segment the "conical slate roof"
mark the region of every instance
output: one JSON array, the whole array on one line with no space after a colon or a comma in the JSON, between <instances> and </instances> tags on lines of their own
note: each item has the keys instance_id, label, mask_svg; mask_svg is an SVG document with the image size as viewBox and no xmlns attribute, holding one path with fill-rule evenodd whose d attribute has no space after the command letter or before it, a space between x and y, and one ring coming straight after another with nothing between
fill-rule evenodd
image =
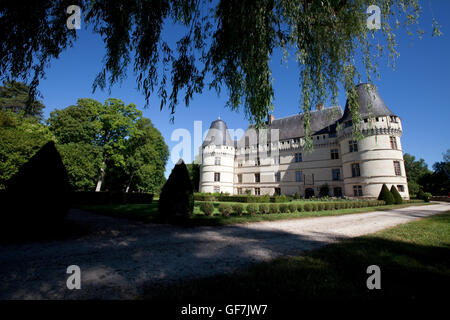
<instances>
[{"instance_id":1,"label":"conical slate roof","mask_svg":"<svg viewBox=\"0 0 450 320\"><path fill-rule=\"evenodd\" d=\"M235 147L234 146L234 142L230 137L226 123L222 120L219 119L212 122L209 130L205 139L203 143L203 146L209 145L213 144L218 146L222 145Z\"/></svg>"},{"instance_id":2,"label":"conical slate roof","mask_svg":"<svg viewBox=\"0 0 450 320\"><path fill-rule=\"evenodd\" d=\"M388 108L376 89L373 85L366 83L361 83L356 86L357 93L358 97L359 108L361 115L362 119L372 116L376 117L379 116L394 116L395 114ZM340 120L341 123L352 119L347 99L344 114Z\"/></svg>"}]
</instances>

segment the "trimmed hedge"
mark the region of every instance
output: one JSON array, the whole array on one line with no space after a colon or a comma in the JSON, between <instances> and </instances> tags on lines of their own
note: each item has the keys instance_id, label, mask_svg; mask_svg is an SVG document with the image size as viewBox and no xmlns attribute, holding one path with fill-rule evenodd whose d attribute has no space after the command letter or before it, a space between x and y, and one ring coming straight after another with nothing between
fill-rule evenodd
<instances>
[{"instance_id":1,"label":"trimmed hedge","mask_svg":"<svg viewBox=\"0 0 450 320\"><path fill-rule=\"evenodd\" d=\"M242 215L244 210L244 206L241 204L239 203L235 203L237 204L233 204L232 207L233 214L240 216Z\"/></svg>"},{"instance_id":2,"label":"trimmed hedge","mask_svg":"<svg viewBox=\"0 0 450 320\"><path fill-rule=\"evenodd\" d=\"M219 205L218 209L220 213L224 216L229 216L231 213L232 209L230 204L223 203Z\"/></svg>"},{"instance_id":3,"label":"trimmed hedge","mask_svg":"<svg viewBox=\"0 0 450 320\"><path fill-rule=\"evenodd\" d=\"M279 205L280 213L288 213L289 208L287 204L282 203L282 204Z\"/></svg>"},{"instance_id":4,"label":"trimmed hedge","mask_svg":"<svg viewBox=\"0 0 450 320\"><path fill-rule=\"evenodd\" d=\"M246 208L247 213L252 215L257 213L258 212L258 208L256 204L248 204Z\"/></svg>"},{"instance_id":5,"label":"trimmed hedge","mask_svg":"<svg viewBox=\"0 0 450 320\"><path fill-rule=\"evenodd\" d=\"M394 197L393 195L385 184L383 184L382 188L379 195L378 200L384 200L387 205L394 204Z\"/></svg>"},{"instance_id":6,"label":"trimmed hedge","mask_svg":"<svg viewBox=\"0 0 450 320\"><path fill-rule=\"evenodd\" d=\"M270 204L269 207L269 212L272 214L279 213L279 205L277 204Z\"/></svg>"},{"instance_id":7,"label":"trimmed hedge","mask_svg":"<svg viewBox=\"0 0 450 320\"><path fill-rule=\"evenodd\" d=\"M194 200L199 201L213 201L230 202L253 203L270 203L270 202L274 203L289 202L290 198L284 195L278 196L273 196L265 195L261 196L251 195L234 195L218 194L198 193L194 193Z\"/></svg>"},{"instance_id":8,"label":"trimmed hedge","mask_svg":"<svg viewBox=\"0 0 450 320\"><path fill-rule=\"evenodd\" d=\"M214 210L214 206L212 202L202 202L204 203L200 203L200 209L205 215L210 216L213 214Z\"/></svg>"},{"instance_id":9,"label":"trimmed hedge","mask_svg":"<svg viewBox=\"0 0 450 320\"><path fill-rule=\"evenodd\" d=\"M291 203L289 205L288 203L288 208L289 212L294 213L297 211L297 206L295 204Z\"/></svg>"},{"instance_id":10,"label":"trimmed hedge","mask_svg":"<svg viewBox=\"0 0 450 320\"><path fill-rule=\"evenodd\" d=\"M268 214L269 212L269 206L266 204L261 204L260 203L258 212L261 214Z\"/></svg>"}]
</instances>

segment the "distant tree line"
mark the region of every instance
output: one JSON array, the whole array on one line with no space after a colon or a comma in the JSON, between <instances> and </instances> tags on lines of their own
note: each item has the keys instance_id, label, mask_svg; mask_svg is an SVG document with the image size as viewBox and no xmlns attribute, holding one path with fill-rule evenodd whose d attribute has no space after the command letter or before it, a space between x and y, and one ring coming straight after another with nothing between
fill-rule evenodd
<instances>
[{"instance_id":1,"label":"distant tree line","mask_svg":"<svg viewBox=\"0 0 450 320\"><path fill-rule=\"evenodd\" d=\"M99 191L103 190L132 192L133 191L158 193L165 181L164 173L169 154L168 148L159 130L154 127L150 119L144 117L134 104L126 104L120 100L110 98L103 104L95 100L85 98L79 99L75 105L53 111L43 124L42 113L44 106L40 101L35 102L36 108L31 110L25 100L28 99L28 88L25 84L17 82L6 82L0 89L0 133L2 137L0 144L0 189L4 189L8 181L18 170L29 159L48 141L54 141L68 173L70 183L75 190L84 191Z\"/></svg>"}]
</instances>

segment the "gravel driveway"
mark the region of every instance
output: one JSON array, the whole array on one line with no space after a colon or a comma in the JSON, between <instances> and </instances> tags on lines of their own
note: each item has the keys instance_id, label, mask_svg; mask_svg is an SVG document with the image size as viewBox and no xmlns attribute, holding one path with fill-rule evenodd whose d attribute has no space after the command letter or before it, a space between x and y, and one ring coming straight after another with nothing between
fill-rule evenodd
<instances>
[{"instance_id":1,"label":"gravel driveway","mask_svg":"<svg viewBox=\"0 0 450 320\"><path fill-rule=\"evenodd\" d=\"M174 283L181 279L210 276L219 273L230 272L256 262L266 261L284 255L294 255L313 248L347 238L371 233L419 218L450 210L450 204L441 203L430 206L418 206L386 211L330 217L324 217L243 224L233 226L185 228L163 225L146 224L101 216L77 210L71 210L68 218L91 227L91 232L89 236L71 240L15 245L0 245L0 299L117 299L132 298L141 293L144 286L148 288ZM67 275L66 270L69 265L78 265L81 269L81 290L68 290L66 286Z\"/></svg>"}]
</instances>

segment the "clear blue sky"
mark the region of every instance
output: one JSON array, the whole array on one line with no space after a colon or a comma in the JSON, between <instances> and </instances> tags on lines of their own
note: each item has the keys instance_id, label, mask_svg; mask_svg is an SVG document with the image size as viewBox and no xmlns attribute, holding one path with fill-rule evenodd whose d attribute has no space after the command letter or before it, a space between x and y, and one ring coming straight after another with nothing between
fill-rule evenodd
<instances>
[{"instance_id":1,"label":"clear blue sky","mask_svg":"<svg viewBox=\"0 0 450 320\"><path fill-rule=\"evenodd\" d=\"M424 11L420 21L426 33L422 40L408 36L402 29L397 37L400 56L396 63L395 71L387 65L387 58L380 61L380 69L381 77L375 83L381 95L390 109L402 118L404 131L402 142L404 152L412 154L419 158L424 158L430 168L434 162L442 160L442 154L450 145L450 0L425 0L422 4ZM170 115L168 109L159 111L159 100L155 94L149 108L144 109L145 101L143 95L137 91L135 77L131 72L126 80L121 84L113 87L110 93L98 90L92 95L92 84L96 75L101 69L101 64L105 51L104 45L100 38L83 27L78 31L78 39L73 48L69 48L56 60L52 61L45 78L39 86L45 106L45 119L53 109L61 109L76 103L78 98L88 97L103 101L109 97L119 98L125 102L136 104L162 133L171 151L178 141L171 141L171 133L178 128L188 129L193 134L195 121L203 121L203 131L208 129L211 122L219 116L226 121L229 128L246 128L248 123L242 113L232 112L224 107L227 99L225 90L219 98L215 91L206 90L201 94L195 96L188 109L182 103L177 107L174 124L169 122ZM275 88L274 113L276 118L291 115L300 112L299 102L300 96L297 64L292 58L287 64L280 64L281 55L275 52L271 64ZM431 23L434 15L442 26L444 35L438 38L431 37ZM170 26L163 33L172 39L180 36L176 27ZM339 97L339 105L345 106L345 94L342 90ZM166 169L166 175L170 172L174 164L169 160Z\"/></svg>"}]
</instances>

